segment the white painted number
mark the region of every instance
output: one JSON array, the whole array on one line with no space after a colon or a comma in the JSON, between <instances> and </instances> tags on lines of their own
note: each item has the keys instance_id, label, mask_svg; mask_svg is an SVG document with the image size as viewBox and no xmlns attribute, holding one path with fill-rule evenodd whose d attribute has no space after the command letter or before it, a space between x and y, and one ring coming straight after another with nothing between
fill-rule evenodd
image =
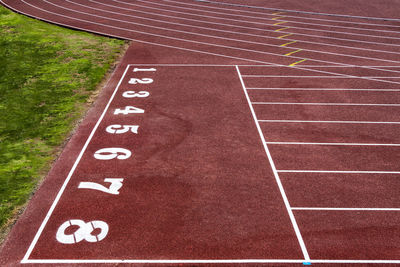
<instances>
[{"instance_id":1,"label":"white painted number","mask_svg":"<svg viewBox=\"0 0 400 267\"><path fill-rule=\"evenodd\" d=\"M58 242L65 244L72 244L80 242L84 240L88 242L97 242L103 240L106 236L108 232L109 228L105 222L101 221L91 221L87 223L81 220L76 219L72 219L63 223L59 228L56 234L56 238ZM79 228L72 234L65 234L66 230L72 226L78 226ZM96 235L90 234L96 229L100 229L100 233Z\"/></svg>"},{"instance_id":2,"label":"white painted number","mask_svg":"<svg viewBox=\"0 0 400 267\"><path fill-rule=\"evenodd\" d=\"M117 195L119 194L119 190L122 186L123 178L105 178L103 182L110 183L110 184L109 188L106 187L100 184L92 182L82 182L81 181L77 188L84 189L89 189L98 190L107 193Z\"/></svg>"},{"instance_id":3,"label":"white painted number","mask_svg":"<svg viewBox=\"0 0 400 267\"><path fill-rule=\"evenodd\" d=\"M113 134L121 134L126 133L130 130L132 132L136 134L138 134L138 130L139 126L135 125L111 125L106 128L106 130L107 132Z\"/></svg>"},{"instance_id":4,"label":"white painted number","mask_svg":"<svg viewBox=\"0 0 400 267\"><path fill-rule=\"evenodd\" d=\"M122 97L129 98L133 98L137 97L144 98L149 96L150 94L149 92L145 91L140 91L137 93L134 91L127 91L122 94L124 96Z\"/></svg>"},{"instance_id":5,"label":"white painted number","mask_svg":"<svg viewBox=\"0 0 400 267\"><path fill-rule=\"evenodd\" d=\"M146 112L142 109L131 106L127 106L123 109L116 109L114 112L115 115L121 114L128 115L126 114L137 113L142 113Z\"/></svg>"},{"instance_id":6,"label":"white painted number","mask_svg":"<svg viewBox=\"0 0 400 267\"><path fill-rule=\"evenodd\" d=\"M149 78L144 78L140 79L136 78L131 78L128 83L131 84L149 84L153 82L153 79Z\"/></svg>"},{"instance_id":7,"label":"white painted number","mask_svg":"<svg viewBox=\"0 0 400 267\"><path fill-rule=\"evenodd\" d=\"M157 70L154 68L142 69L138 68L134 68L133 71L134 72L148 71L153 72Z\"/></svg>"},{"instance_id":8,"label":"white painted number","mask_svg":"<svg viewBox=\"0 0 400 267\"><path fill-rule=\"evenodd\" d=\"M94 156L96 159L103 160L110 160L116 158L122 160L129 158L131 156L131 152L129 150L122 148L104 148L95 152Z\"/></svg>"}]
</instances>

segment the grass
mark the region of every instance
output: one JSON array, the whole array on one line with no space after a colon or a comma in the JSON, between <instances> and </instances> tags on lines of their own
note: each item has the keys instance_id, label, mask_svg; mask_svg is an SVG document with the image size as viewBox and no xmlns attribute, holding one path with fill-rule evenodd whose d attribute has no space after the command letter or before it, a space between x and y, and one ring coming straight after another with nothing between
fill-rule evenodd
<instances>
[{"instance_id":1,"label":"grass","mask_svg":"<svg viewBox=\"0 0 400 267\"><path fill-rule=\"evenodd\" d=\"M86 102L117 58L125 42L120 40L108 38L62 28L19 15L12 12L0 5L0 145L0 230L4 231L13 219L20 208L27 202L38 183L48 170L51 163L56 158L56 151L68 136L77 121L88 107Z\"/></svg>"}]
</instances>

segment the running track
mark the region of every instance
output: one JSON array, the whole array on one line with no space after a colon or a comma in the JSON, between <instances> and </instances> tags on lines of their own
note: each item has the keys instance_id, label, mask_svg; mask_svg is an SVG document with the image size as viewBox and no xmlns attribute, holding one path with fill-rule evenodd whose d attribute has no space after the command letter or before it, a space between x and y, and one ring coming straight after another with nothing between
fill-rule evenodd
<instances>
[{"instance_id":1,"label":"running track","mask_svg":"<svg viewBox=\"0 0 400 267\"><path fill-rule=\"evenodd\" d=\"M6 6L21 13L60 25L130 40L132 44L95 104L70 141L6 241L0 253L0 264L7 266L26 264L42 265L101 264L242 264L301 265L400 264L400 94L400 36L399 1L309 1L305 3L286 1L96 0L0 0Z\"/></svg>"}]
</instances>

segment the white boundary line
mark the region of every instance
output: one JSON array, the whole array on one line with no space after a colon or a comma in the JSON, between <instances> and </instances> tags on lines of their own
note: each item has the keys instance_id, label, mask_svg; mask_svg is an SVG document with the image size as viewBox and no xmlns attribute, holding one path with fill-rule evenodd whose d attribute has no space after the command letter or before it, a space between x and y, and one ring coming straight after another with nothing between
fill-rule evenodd
<instances>
[{"instance_id":1,"label":"white boundary line","mask_svg":"<svg viewBox=\"0 0 400 267\"><path fill-rule=\"evenodd\" d=\"M323 145L342 146L400 146L400 144L384 144L366 143L321 143L303 142L267 142L267 144L282 145Z\"/></svg>"},{"instance_id":2,"label":"white boundary line","mask_svg":"<svg viewBox=\"0 0 400 267\"><path fill-rule=\"evenodd\" d=\"M126 28L117 27L109 25L104 25L110 27L146 35L164 38L174 40L205 45L225 48L238 50L243 51L275 56L282 57L282 55L274 53L255 50L228 46L204 42L196 41L189 39L185 39L174 37L144 32L139 31ZM309 71L334 75L344 76L353 78L357 78L365 80L375 81L388 83L395 84L400 84L400 82L396 82L392 81L369 78L366 78L350 75L318 70L311 70ZM103 19L105 17L85 12L79 11L62 6L53 3L46 0L41 0L44 2L62 9L68 10L77 13L95 17L99 17ZM332 62L314 59L306 58L311 61L322 62L327 62L332 63ZM20 0L23 2L40 10L44 10L43 9L25 2L24 0ZM375 68L377 70L392 72L400 72L400 71L386 70ZM68 17L64 15L59 14L45 10L45 12L57 14L59 16ZM111 18L107 18L107 19L122 22L126 21ZM305 59L301 57L291 56L289 57L299 59ZM89 21L90 23L100 25L104 24L102 24ZM75 19L75 20L86 21L86 20L69 17ZM336 64L341 65L348 65L350 64L338 63ZM274 64L280 66L287 66L280 64ZM296 67L294 68L301 69L301 67ZM256 62L254 59L250 61ZM367 68L370 69L375 69L373 68ZM137 22L133 24L138 24Z\"/></svg>"},{"instance_id":3,"label":"white boundary line","mask_svg":"<svg viewBox=\"0 0 400 267\"><path fill-rule=\"evenodd\" d=\"M400 171L342 171L330 170L332 171L324 170L277 170L278 173L334 173L353 174L400 174Z\"/></svg>"},{"instance_id":4,"label":"white boundary line","mask_svg":"<svg viewBox=\"0 0 400 267\"><path fill-rule=\"evenodd\" d=\"M329 78L341 78L350 79L352 78L341 76L305 76L289 76L277 75L244 75L241 77L260 78ZM355 76L358 78L371 78L382 79L387 78L392 79L396 79L400 78L400 76L394 77L388 77L380 76L382 77L372 76Z\"/></svg>"},{"instance_id":5,"label":"white boundary line","mask_svg":"<svg viewBox=\"0 0 400 267\"><path fill-rule=\"evenodd\" d=\"M202 27L189 24L174 23L169 21L164 21L164 23L174 24L179 25L185 25L188 27L200 28L215 31L230 33L237 35L245 35L253 37L278 40L275 37L263 35L247 33L248 32L240 32L232 31L217 29L209 27ZM355 47L336 44L332 44L316 42L313 42L305 40L301 40L301 43L305 43L318 45L323 46L330 46L344 48L348 49L365 51L383 53L393 54L398 55L398 53L391 51L374 49L370 49L359 47ZM192 19L167 15L158 13L148 12L141 10L135 9L134 12L137 13L150 14L148 15L170 18L177 20L181 20L198 22L206 24L219 25L230 27L229 24L220 23L208 21ZM132 10L119 6L106 4L102 2L95 2L96 4L100 4L106 6L112 7L118 9L129 11L133 11ZM280 39L283 41L298 41L300 40L289 39L291 38ZM158 8L148 7L144 7L148 9L154 9L158 10ZM130 3L133 5L143 8L142 6L136 4ZM126 16L130 16L132 15L124 14ZM89 0L90 2L94 2L93 0ZM154 18L149 20L155 20ZM112 0L116 2L118 1ZM169 12L173 11L166 11ZM128 3L125 4L128 5Z\"/></svg>"},{"instance_id":6,"label":"white boundary line","mask_svg":"<svg viewBox=\"0 0 400 267\"><path fill-rule=\"evenodd\" d=\"M379 36L375 35L362 34L350 32L334 31L325 30L319 29L313 29L302 27L300 27L290 26L291 29L298 29L308 31L324 32L328 32L336 34L342 34L356 36L362 36L380 39L387 39L400 40L400 37ZM210 11L184 7L180 7L162 4L157 3L157 5L168 6L173 8L190 10L198 12L212 13L217 14L228 16L235 16L227 13ZM267 24L263 22L260 22L240 20L225 18L219 18L221 19L233 21L238 21L247 23L252 24L256 24L266 26L273 26ZM138 2L151 3L155 3L150 1L145 0L137 0ZM165 2L173 2L182 4L182 3L174 1L168 0L162 0ZM242 17L248 17L250 16L239 15ZM320 24L312 24L311 22L311 25L319 25L320 27ZM285 31L280 31L283 32Z\"/></svg>"},{"instance_id":7,"label":"white boundary line","mask_svg":"<svg viewBox=\"0 0 400 267\"><path fill-rule=\"evenodd\" d=\"M79 263L84 264L107 263L113 263L144 264L148 263L157 264L217 264L246 264L279 263L304 263L304 260L277 259L244 259L204 260L140 260L58 260L45 259L41 260L29 260L25 263L60 264L77 264ZM400 260L333 260L316 259L308 261L311 263L338 263L371 264L393 264L400 263Z\"/></svg>"},{"instance_id":8,"label":"white boundary line","mask_svg":"<svg viewBox=\"0 0 400 267\"><path fill-rule=\"evenodd\" d=\"M326 207L292 207L292 210L310 210L333 211L400 211L400 208L344 208Z\"/></svg>"},{"instance_id":9,"label":"white boundary line","mask_svg":"<svg viewBox=\"0 0 400 267\"><path fill-rule=\"evenodd\" d=\"M370 103L372 104L366 103L297 103L275 102L252 102L252 104L263 105L315 105L334 106L391 106L395 107L400 106L400 104L378 104Z\"/></svg>"},{"instance_id":10,"label":"white boundary line","mask_svg":"<svg viewBox=\"0 0 400 267\"><path fill-rule=\"evenodd\" d=\"M381 43L358 40L347 39L339 38L324 36L314 35L299 33L294 33L297 35L306 36L308 37L328 39L336 40L347 41L358 43L365 43L379 45L393 46L397 47L400 46L400 44ZM209 17L215 19L221 19L221 18L203 15L198 15L191 13L169 10L159 8L149 7L143 7L142 5L142 8L155 9L166 12L169 12L183 14L191 16L205 17ZM255 30L269 32L276 32L273 30L267 30L262 28L246 27L247 26L231 25L227 24L227 26ZM112 0L112 1L117 2L128 5L132 5L137 6L136 4L129 3L116 0ZM157 6L157 3L151 2L152 4L156 4ZM165 5L169 7L171 6L169 5ZM290 39L286 39L284 40L288 40ZM223 24L218 23L221 25Z\"/></svg>"},{"instance_id":11,"label":"white boundary line","mask_svg":"<svg viewBox=\"0 0 400 267\"><path fill-rule=\"evenodd\" d=\"M361 19L379 20L394 21L399 21L400 19L390 18L367 17L361 16L346 15L340 14L334 14L326 13L312 12L296 10L291 10L275 8L262 7L258 6L253 6L237 4L220 2L216 2L208 0L194 0L194 1L207 3L212 4L219 4L237 7L241 8L245 7L246 8L251 8L264 10L277 11L286 12L301 13L314 15L329 16L335 16L354 19L354 18ZM249 12L251 11L240 11L243 12ZM339 22L347 22L345 21L336 21Z\"/></svg>"},{"instance_id":12,"label":"white boundary line","mask_svg":"<svg viewBox=\"0 0 400 267\"><path fill-rule=\"evenodd\" d=\"M93 129L84 145L75 162L63 184L56 197L40 227L35 236L24 257L21 262L24 264L29 257L39 238L55 208L63 193L72 176L88 146L96 131L108 110L108 109L116 94L130 66L127 66L120 80L117 85L104 110Z\"/></svg>"},{"instance_id":13,"label":"white boundary line","mask_svg":"<svg viewBox=\"0 0 400 267\"><path fill-rule=\"evenodd\" d=\"M337 123L362 124L400 124L400 122L396 122L380 121L382 122L376 121L315 121L297 120L259 120L259 122L270 122L289 123Z\"/></svg>"},{"instance_id":14,"label":"white boundary line","mask_svg":"<svg viewBox=\"0 0 400 267\"><path fill-rule=\"evenodd\" d=\"M247 88L247 90L278 90L283 91L292 90L311 91L361 91L386 92L399 92L400 90L400 89L353 89L347 88L349 89L343 88Z\"/></svg>"},{"instance_id":15,"label":"white boundary line","mask_svg":"<svg viewBox=\"0 0 400 267\"><path fill-rule=\"evenodd\" d=\"M306 262L310 262L310 258L306 247L299 228L293 213L289 202L280 179L273 160L265 140L263 133L261 129L256 115L248 94L242 77L238 66L236 65L235 67L242 86L242 88L246 98L256 126L259 134L262 141L265 152L267 156L276 181L279 188L280 192L288 213L298 240L300 246Z\"/></svg>"}]
</instances>

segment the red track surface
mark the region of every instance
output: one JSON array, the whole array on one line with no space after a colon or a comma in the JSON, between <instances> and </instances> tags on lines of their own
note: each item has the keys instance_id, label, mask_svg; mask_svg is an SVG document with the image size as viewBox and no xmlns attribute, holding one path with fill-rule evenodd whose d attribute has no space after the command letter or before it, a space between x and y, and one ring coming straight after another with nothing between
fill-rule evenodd
<instances>
[{"instance_id":1,"label":"red track surface","mask_svg":"<svg viewBox=\"0 0 400 267\"><path fill-rule=\"evenodd\" d=\"M97 101L69 143L5 243L0 253L1 265L12 266L22 263L38 265L105 264L244 264L299 265L306 262L315 265L344 264L400 264L400 165L398 159L400 155L400 20L396 20L400 7L398 1L310 1L306 3L289 1L245 1L251 7L232 6L244 1L222 1L218 3L192 1L64 0L0 0L7 6L22 13L53 23L134 41ZM272 9L297 10L350 16L302 13ZM109 152L111 147L121 159Z\"/></svg>"}]
</instances>

